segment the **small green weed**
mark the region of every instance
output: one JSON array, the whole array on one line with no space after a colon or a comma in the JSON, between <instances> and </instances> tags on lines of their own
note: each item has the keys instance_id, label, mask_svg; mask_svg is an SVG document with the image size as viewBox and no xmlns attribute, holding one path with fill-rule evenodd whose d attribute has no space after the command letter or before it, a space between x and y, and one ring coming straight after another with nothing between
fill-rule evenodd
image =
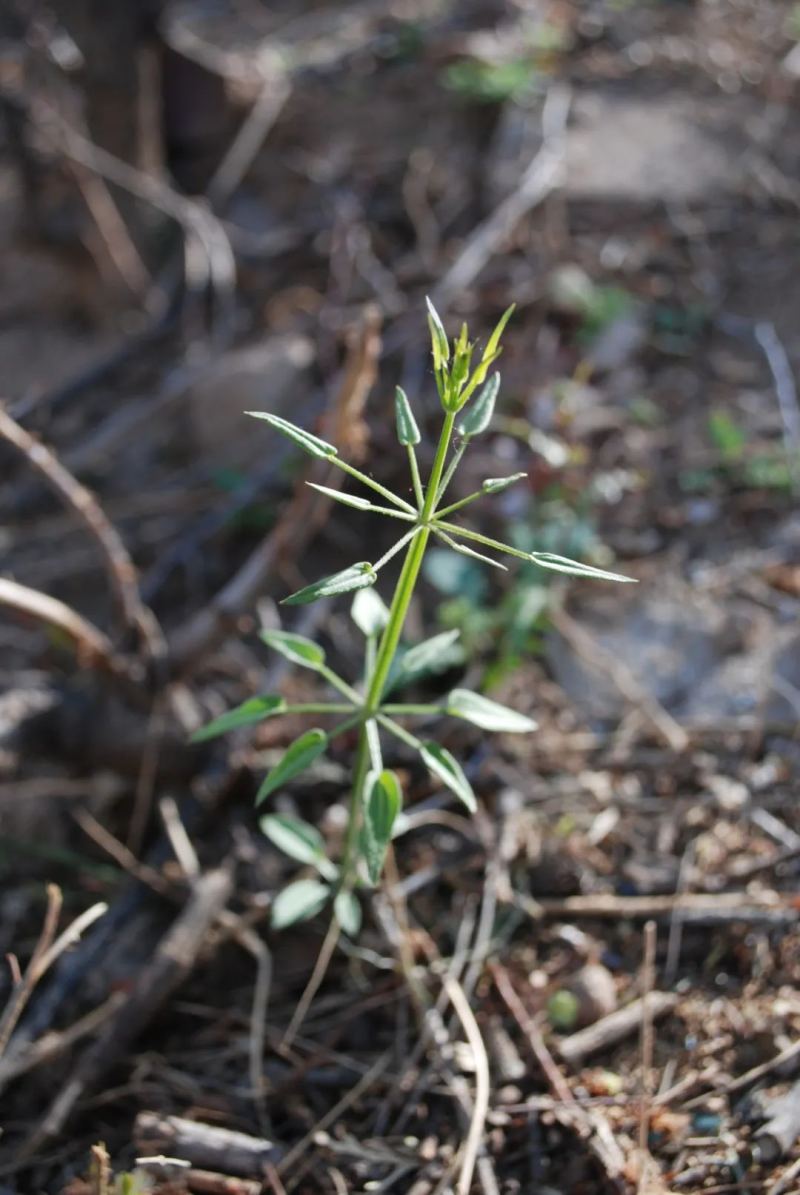
<instances>
[{"instance_id":1,"label":"small green weed","mask_svg":"<svg viewBox=\"0 0 800 1195\"><path fill-rule=\"evenodd\" d=\"M338 467L377 495L381 501L319 486L329 496L360 513L373 513L399 521L403 533L378 561L358 561L286 598L282 604L292 606L355 592L350 614L365 640L362 680L349 681L331 670L320 644L289 631L262 630L262 641L296 665L313 671L337 693L338 700L289 705L278 695L255 696L196 733L195 740L202 740L285 713L304 713L334 722L329 730L315 725L291 744L261 784L255 803L261 804L321 756L336 737L358 728L349 814L342 855L337 863L327 857L323 838L312 824L283 814L266 815L261 828L288 856L316 870L318 878L301 878L282 891L272 906L273 925L280 928L313 916L332 900L336 920L348 935L358 934L361 912L354 889L377 883L403 804L398 776L384 767L380 735L387 733L415 751L433 778L450 789L471 812L476 809L476 798L460 763L439 742L417 738L399 719L445 715L462 719L485 731L528 732L536 729L534 721L479 694L458 687L435 703L402 703L391 699L402 683L436 671L455 644L459 632L447 631L404 651L400 642L411 599L430 543L435 540L468 561L505 569L505 564L485 554L486 548L562 574L624 582L630 579L560 555L499 542L453 520L454 515L484 496L499 493L526 475L484 479L480 489L457 502L446 504L446 491L470 443L489 428L500 385L500 374L489 372L501 353L500 341L513 307L504 313L475 366L466 324L452 344L434 307L427 304L434 373L443 412L441 432L427 484L422 483L415 449L421 437L408 397L399 387L396 393L397 438L407 455L415 500L412 504L338 457L336 447L280 417L251 411L310 455ZM406 555L388 608L374 590L380 571L400 551Z\"/></svg>"}]
</instances>

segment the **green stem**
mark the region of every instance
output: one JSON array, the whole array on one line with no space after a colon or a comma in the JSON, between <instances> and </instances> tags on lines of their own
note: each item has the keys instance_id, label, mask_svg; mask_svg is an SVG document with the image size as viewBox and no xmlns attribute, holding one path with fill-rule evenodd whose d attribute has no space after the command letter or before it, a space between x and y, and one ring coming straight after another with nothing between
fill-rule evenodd
<instances>
[{"instance_id":1,"label":"green stem","mask_svg":"<svg viewBox=\"0 0 800 1195\"><path fill-rule=\"evenodd\" d=\"M416 750L420 750L423 745L421 740L392 719L384 715L380 715L377 720L382 727L401 741Z\"/></svg>"},{"instance_id":2,"label":"green stem","mask_svg":"<svg viewBox=\"0 0 800 1195\"><path fill-rule=\"evenodd\" d=\"M325 664L318 664L316 669L331 685L350 700L353 705L359 706L361 703L361 697L352 687Z\"/></svg>"},{"instance_id":3,"label":"green stem","mask_svg":"<svg viewBox=\"0 0 800 1195\"><path fill-rule=\"evenodd\" d=\"M377 492L395 505L414 515L418 514L413 506L387 489L370 477L347 463L338 457L330 457L330 462Z\"/></svg>"},{"instance_id":4,"label":"green stem","mask_svg":"<svg viewBox=\"0 0 800 1195\"><path fill-rule=\"evenodd\" d=\"M430 534L429 522L432 516L455 420L455 413L448 412L445 418L420 516L420 529L409 545L390 608L386 627L380 642L374 668L371 673L364 701L365 712L375 715L380 706L381 698L399 642ZM341 864L341 887L345 888L349 885L361 820L364 798L364 790L370 759L366 728L361 727L346 834Z\"/></svg>"},{"instance_id":5,"label":"green stem","mask_svg":"<svg viewBox=\"0 0 800 1195\"><path fill-rule=\"evenodd\" d=\"M439 526L444 529L452 535L456 535L525 560L530 564L532 561L531 554L517 549L511 546L461 526L442 520Z\"/></svg>"},{"instance_id":6,"label":"green stem","mask_svg":"<svg viewBox=\"0 0 800 1195\"><path fill-rule=\"evenodd\" d=\"M300 703L287 706L279 711L281 715L292 714L322 714L327 713L331 714L350 713L353 709L353 704L335 703Z\"/></svg>"},{"instance_id":7,"label":"green stem","mask_svg":"<svg viewBox=\"0 0 800 1195\"><path fill-rule=\"evenodd\" d=\"M385 704L381 706L381 712L390 715L409 715L420 716L441 715L446 712L446 707L441 704L407 703L402 704Z\"/></svg>"},{"instance_id":8,"label":"green stem","mask_svg":"<svg viewBox=\"0 0 800 1195\"><path fill-rule=\"evenodd\" d=\"M475 492L455 503L443 509L438 509L436 513L437 521L445 516L452 513L467 504L485 495L483 490Z\"/></svg>"},{"instance_id":9,"label":"green stem","mask_svg":"<svg viewBox=\"0 0 800 1195\"><path fill-rule=\"evenodd\" d=\"M418 465L414 445L410 444L407 447L414 491L420 510L424 504L424 499Z\"/></svg>"},{"instance_id":10,"label":"green stem","mask_svg":"<svg viewBox=\"0 0 800 1195\"><path fill-rule=\"evenodd\" d=\"M463 456L468 444L468 439L464 439L455 452L446 472L438 488L436 500L440 501L448 487Z\"/></svg>"}]
</instances>

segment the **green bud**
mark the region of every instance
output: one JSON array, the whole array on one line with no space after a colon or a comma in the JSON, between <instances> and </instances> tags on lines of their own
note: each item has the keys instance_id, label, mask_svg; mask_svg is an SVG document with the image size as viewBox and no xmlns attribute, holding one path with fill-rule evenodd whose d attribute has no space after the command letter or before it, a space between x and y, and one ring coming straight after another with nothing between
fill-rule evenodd
<instances>
[{"instance_id":1,"label":"green bud","mask_svg":"<svg viewBox=\"0 0 800 1195\"><path fill-rule=\"evenodd\" d=\"M437 372L450 360L450 349L448 340L440 318L429 298L426 298L428 313L428 320L431 336L434 367Z\"/></svg>"},{"instance_id":2,"label":"green bud","mask_svg":"<svg viewBox=\"0 0 800 1195\"><path fill-rule=\"evenodd\" d=\"M461 435L468 438L485 431L491 420L500 384L500 374L496 372L481 390L457 425L457 431Z\"/></svg>"},{"instance_id":3,"label":"green bud","mask_svg":"<svg viewBox=\"0 0 800 1195\"><path fill-rule=\"evenodd\" d=\"M482 483L481 489L484 494L493 494L501 492L516 482L528 476L524 471L505 478L487 479Z\"/></svg>"},{"instance_id":4,"label":"green bud","mask_svg":"<svg viewBox=\"0 0 800 1195\"><path fill-rule=\"evenodd\" d=\"M403 446L415 445L420 442L421 436L418 426L414 418L408 398L400 386L396 387L395 403L398 441Z\"/></svg>"}]
</instances>

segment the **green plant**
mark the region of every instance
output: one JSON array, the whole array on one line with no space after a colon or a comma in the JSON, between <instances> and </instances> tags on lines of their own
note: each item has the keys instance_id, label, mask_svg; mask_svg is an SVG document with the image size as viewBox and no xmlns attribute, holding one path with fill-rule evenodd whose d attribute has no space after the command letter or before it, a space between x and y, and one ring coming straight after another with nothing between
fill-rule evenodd
<instances>
[{"instance_id":1,"label":"green plant","mask_svg":"<svg viewBox=\"0 0 800 1195\"><path fill-rule=\"evenodd\" d=\"M443 411L443 424L427 485L423 486L415 450L421 438L408 398L399 387L396 393L397 436L407 454L416 503L411 504L338 457L335 447L276 415L252 411L310 455L329 461L379 495L388 505L352 494L317 486L336 500L359 511L377 513L404 522L406 530L377 562L360 561L283 599L290 606L356 591L351 614L366 641L363 680L357 689L327 666L324 650L313 641L287 631L263 630L262 641L292 662L316 672L343 700L289 706L278 695L255 696L196 733L197 741L286 712L343 718L329 730L311 728L294 741L262 782L256 800L258 805L324 753L332 739L357 726L358 735L349 814L341 860L337 865L326 857L323 839L315 827L295 817L274 814L261 820L265 833L289 856L316 869L320 879L300 879L281 892L273 905L273 923L280 927L314 915L332 898L338 924L351 935L358 931L361 909L352 892L364 875L375 885L402 806L402 795L397 777L383 766L380 731L387 732L418 752L429 772L473 811L477 803L465 772L448 750L432 740L422 741L397 720L409 716L453 715L488 731L524 732L536 728L532 720L477 693L455 688L443 701L431 704L387 701L402 680L433 670L453 644L458 632L445 632L403 653L400 638L426 551L432 537L464 556L504 570L506 566L476 550L477 544L568 575L623 581L630 579L548 552L530 552L499 542L452 520L453 515L484 495L500 492L525 474L486 479L478 492L445 506L445 493L470 442L490 425L501 377L488 372L501 353L500 340L513 308L504 313L474 369L466 324L452 346L436 311L428 302L434 373ZM405 549L404 562L388 609L372 589L384 564Z\"/></svg>"}]
</instances>

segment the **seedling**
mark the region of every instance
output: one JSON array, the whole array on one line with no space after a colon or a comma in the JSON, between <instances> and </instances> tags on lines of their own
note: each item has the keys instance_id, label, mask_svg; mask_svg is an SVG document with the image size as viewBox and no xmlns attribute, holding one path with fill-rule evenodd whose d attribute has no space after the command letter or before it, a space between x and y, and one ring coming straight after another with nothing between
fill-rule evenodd
<instances>
[{"instance_id":1,"label":"seedling","mask_svg":"<svg viewBox=\"0 0 800 1195\"><path fill-rule=\"evenodd\" d=\"M262 782L255 800L258 806L321 756L336 737L357 726L358 730L348 821L341 858L336 865L326 856L324 841L315 827L297 818L277 813L262 818L262 829L287 855L316 869L320 879L301 879L283 890L273 904L273 924L280 928L315 915L332 899L339 926L351 936L358 932L361 911L353 889L366 882L376 885L403 805L399 778L382 764L381 734L389 734L417 752L432 776L451 790L471 812L477 801L463 768L448 750L433 740L422 741L397 719L451 714L487 731L528 732L536 729L534 721L477 693L457 688L436 704L400 703L390 700L399 682L429 670L453 644L458 632L441 633L403 653L400 645L403 627L428 544L433 539L466 556L503 570L507 566L474 546L512 556L564 574L624 582L630 579L548 552L527 552L490 538L452 519L480 497L500 492L526 474L486 479L478 491L448 505L445 494L471 440L489 427L498 393L501 375L489 372L501 353L500 340L514 307L504 313L474 369L466 324L452 345L432 303L427 303L434 373L443 411L442 428L429 477L423 486L415 450L421 436L407 395L398 387L396 393L397 438L407 455L415 499L413 505L338 457L336 447L276 415L251 411L309 454L334 464L380 497L381 501L315 486L356 512L377 514L400 521L402 534L377 562L361 561L305 587L282 602L290 606L355 592L350 615L365 639L363 680L354 686L329 668L321 645L289 631L262 630L261 639L293 663L316 672L337 693L340 700L289 705L278 695L253 697L197 732L194 740L203 740L284 713L304 713L335 721L330 730L314 726L294 741ZM388 608L374 588L383 567L399 552L405 552L402 568Z\"/></svg>"}]
</instances>

